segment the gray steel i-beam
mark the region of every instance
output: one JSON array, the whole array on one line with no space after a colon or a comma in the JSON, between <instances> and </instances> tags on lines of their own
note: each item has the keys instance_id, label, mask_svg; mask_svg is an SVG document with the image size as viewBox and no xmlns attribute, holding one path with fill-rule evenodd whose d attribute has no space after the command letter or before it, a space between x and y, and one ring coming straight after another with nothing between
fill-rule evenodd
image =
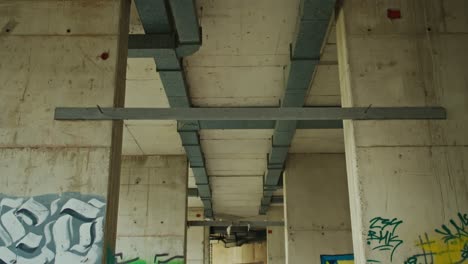
<instances>
[{"instance_id":1,"label":"gray steel i-beam","mask_svg":"<svg viewBox=\"0 0 468 264\"><path fill-rule=\"evenodd\" d=\"M156 108L110 108L92 107L88 108L58 107L55 111L55 120L175 120L188 121L180 123L179 132L191 133L200 130L198 120L221 120L225 121L234 120L278 120L287 121L308 120L401 120L410 119L414 120L423 119L446 119L446 114L445 109L441 107L359 107L345 108L337 107L271 108ZM194 135L188 135L191 145L198 143Z\"/></svg>"},{"instance_id":2,"label":"gray steel i-beam","mask_svg":"<svg viewBox=\"0 0 468 264\"><path fill-rule=\"evenodd\" d=\"M205 129L244 129L274 129L276 122L271 120L232 120L228 121L218 120L199 120L200 129L204 130ZM297 126L298 129L339 129L343 128L343 124L341 120L305 120L301 121L298 121Z\"/></svg>"},{"instance_id":3,"label":"gray steel i-beam","mask_svg":"<svg viewBox=\"0 0 468 264\"><path fill-rule=\"evenodd\" d=\"M280 226L284 226L284 222L282 221L187 221L187 225L190 226L201 226L222 227L227 227L231 226L236 227L242 226L249 227L247 226L254 227L263 227Z\"/></svg>"}]
</instances>

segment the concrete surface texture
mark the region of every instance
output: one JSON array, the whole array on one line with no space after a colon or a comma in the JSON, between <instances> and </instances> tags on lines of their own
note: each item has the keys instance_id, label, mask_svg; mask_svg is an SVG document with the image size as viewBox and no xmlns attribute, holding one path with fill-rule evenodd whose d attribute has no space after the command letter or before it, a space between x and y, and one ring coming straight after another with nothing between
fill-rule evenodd
<instances>
[{"instance_id":1,"label":"concrete surface texture","mask_svg":"<svg viewBox=\"0 0 468 264\"><path fill-rule=\"evenodd\" d=\"M0 263L79 263L85 261L96 263L104 262L107 250L113 250L115 239L120 154L122 124L118 122L83 123L54 121L54 108L58 106L86 106L99 104L104 107L123 106L126 62L126 46L128 22L124 15L129 7L127 3L116 1L80 1L80 5L70 1L0 1L1 18L0 49L0 110L0 148L1 238Z\"/></svg>"},{"instance_id":2,"label":"concrete surface texture","mask_svg":"<svg viewBox=\"0 0 468 264\"><path fill-rule=\"evenodd\" d=\"M217 1L205 0L196 0L196 4L200 23L203 30L203 44L199 50L191 56L184 58L185 69L192 103L196 106L238 107L243 106L277 106L284 93L287 71L286 67L290 61L289 44L294 40L300 0L221 0ZM200 137L213 193L213 205L216 216L222 218L254 217L258 215L268 154L271 148L271 140L273 129L257 130L249 129L201 130ZM185 155L178 133L175 121L125 121L123 151L127 155ZM168 101L153 58L128 58L126 100L125 107L169 107ZM328 38L323 49L321 59L323 63L319 65L306 100L306 105L340 106L340 94L336 48L335 28L331 25ZM290 153L339 153L344 152L342 129L310 129L297 131L290 148ZM132 5L131 22L131 33L144 33L136 9ZM189 197L189 207L202 207L201 199ZM189 176L189 187L196 187L192 172Z\"/></svg>"},{"instance_id":3,"label":"concrete surface texture","mask_svg":"<svg viewBox=\"0 0 468 264\"><path fill-rule=\"evenodd\" d=\"M341 154L315 154L301 155L295 154L289 156L285 174L285 201L284 208L285 212L286 252L286 263L320 263L321 255L339 255L352 254L352 247L351 226L346 174L345 156Z\"/></svg>"},{"instance_id":4,"label":"concrete surface texture","mask_svg":"<svg viewBox=\"0 0 468 264\"><path fill-rule=\"evenodd\" d=\"M261 243L247 244L240 247L225 248L223 242L212 242L211 246L212 248L212 263L235 264L262 264L267 263L266 248L266 242Z\"/></svg>"},{"instance_id":5,"label":"concrete surface texture","mask_svg":"<svg viewBox=\"0 0 468 264\"><path fill-rule=\"evenodd\" d=\"M121 261L133 260L137 258L148 263L153 263L155 259L162 261L172 258L182 264L186 258L187 183L187 162L185 156L123 156L122 163L121 193L120 197L116 254L122 254Z\"/></svg>"},{"instance_id":6,"label":"concrete surface texture","mask_svg":"<svg viewBox=\"0 0 468 264\"><path fill-rule=\"evenodd\" d=\"M468 174L466 169L468 165L468 118L468 82L465 74L468 69L468 37L467 2L462 0L443 1L431 0L427 1L397 1L391 7L383 2L361 1L345 1L338 16L337 31L342 99L343 106L444 106L448 112L448 120L438 121L345 121L345 136L354 248L356 263L374 262L389 263L462 263L467 259ZM390 7L401 11L401 19L389 19L387 13ZM355 16L359 13L367 16Z\"/></svg>"},{"instance_id":7,"label":"concrete surface texture","mask_svg":"<svg viewBox=\"0 0 468 264\"><path fill-rule=\"evenodd\" d=\"M290 143L278 146L289 150L283 184L273 195L285 197L283 205L270 205L267 215L259 215L260 202L264 194L264 179L272 143L273 129L203 129L198 133L211 189L214 214L217 220L285 221L285 227L267 227L267 242L226 249L222 243L209 243L209 227L187 227L187 220L203 220L203 204L199 197L187 197L187 188L196 188L195 180L177 129L177 121L54 121L54 108L59 107L170 107L154 58L127 58L128 34L145 34L134 0L0 0L0 179L0 263L19 264L54 263L163 263L214 264L306 264L310 263L461 264L468 260L468 0L404 0L386 1L358 0L337 1L305 100L305 106L384 107L441 106L447 110L447 120L344 121L344 129L297 129ZM289 0L195 0L195 5L202 30L202 45L198 51L182 60L191 104L195 107L275 107L280 105L287 84L291 57L290 45L295 39L302 6L315 1Z\"/></svg>"},{"instance_id":8,"label":"concrete surface texture","mask_svg":"<svg viewBox=\"0 0 468 264\"><path fill-rule=\"evenodd\" d=\"M206 249L210 250L209 249L209 238L206 237L206 232L209 227L192 226L187 228L187 253L186 264L204 264L205 258L209 260L209 250L208 253ZM203 214L204 212L203 208L189 208L188 213L187 219L199 221L203 220Z\"/></svg>"},{"instance_id":9,"label":"concrete surface texture","mask_svg":"<svg viewBox=\"0 0 468 264\"><path fill-rule=\"evenodd\" d=\"M267 264L285 264L285 228L277 226L271 226L267 228ZM284 210L283 206L272 206L268 212L267 217L268 221L284 221Z\"/></svg>"}]
</instances>

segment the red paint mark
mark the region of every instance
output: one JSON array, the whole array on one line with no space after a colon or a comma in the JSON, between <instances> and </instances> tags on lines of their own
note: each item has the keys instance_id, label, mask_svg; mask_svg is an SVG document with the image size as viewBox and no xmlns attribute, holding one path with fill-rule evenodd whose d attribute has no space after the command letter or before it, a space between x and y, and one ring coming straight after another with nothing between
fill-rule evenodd
<instances>
[{"instance_id":1,"label":"red paint mark","mask_svg":"<svg viewBox=\"0 0 468 264\"><path fill-rule=\"evenodd\" d=\"M103 52L100 57L102 60L107 60L109 57L109 53L107 52Z\"/></svg>"},{"instance_id":2,"label":"red paint mark","mask_svg":"<svg viewBox=\"0 0 468 264\"><path fill-rule=\"evenodd\" d=\"M196 214L196 217L199 218L201 217L201 214Z\"/></svg>"},{"instance_id":3,"label":"red paint mark","mask_svg":"<svg viewBox=\"0 0 468 264\"><path fill-rule=\"evenodd\" d=\"M399 9L387 9L387 17L392 20L395 19L401 19L401 10Z\"/></svg>"},{"instance_id":4,"label":"red paint mark","mask_svg":"<svg viewBox=\"0 0 468 264\"><path fill-rule=\"evenodd\" d=\"M268 230L268 234L272 234L272 230Z\"/></svg>"}]
</instances>

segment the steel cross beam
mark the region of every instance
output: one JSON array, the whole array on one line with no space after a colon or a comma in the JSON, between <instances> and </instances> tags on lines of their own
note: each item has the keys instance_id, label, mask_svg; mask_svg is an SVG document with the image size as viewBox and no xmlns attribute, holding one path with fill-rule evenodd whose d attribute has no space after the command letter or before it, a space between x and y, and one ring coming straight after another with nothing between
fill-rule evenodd
<instances>
[{"instance_id":1,"label":"steel cross beam","mask_svg":"<svg viewBox=\"0 0 468 264\"><path fill-rule=\"evenodd\" d=\"M236 227L243 226L248 227L246 226L255 227L261 227L280 226L284 226L284 222L282 221L187 221L187 225L190 226L202 226L223 227L227 227L231 226Z\"/></svg>"},{"instance_id":2,"label":"steel cross beam","mask_svg":"<svg viewBox=\"0 0 468 264\"><path fill-rule=\"evenodd\" d=\"M216 120L211 120L207 121L199 121L199 125L201 130L208 129L261 129L275 129L276 122L271 120L232 120L228 121ZM338 129L343 128L343 124L341 120L305 120L297 122L297 129Z\"/></svg>"},{"instance_id":3,"label":"steel cross beam","mask_svg":"<svg viewBox=\"0 0 468 264\"><path fill-rule=\"evenodd\" d=\"M333 107L275 108L106 108L94 107L88 108L58 107L55 111L55 120L181 120L185 121L200 120L222 120L226 121L231 120L401 120L410 119L414 120L431 119L446 119L446 110L441 107L356 107L349 108Z\"/></svg>"}]
</instances>

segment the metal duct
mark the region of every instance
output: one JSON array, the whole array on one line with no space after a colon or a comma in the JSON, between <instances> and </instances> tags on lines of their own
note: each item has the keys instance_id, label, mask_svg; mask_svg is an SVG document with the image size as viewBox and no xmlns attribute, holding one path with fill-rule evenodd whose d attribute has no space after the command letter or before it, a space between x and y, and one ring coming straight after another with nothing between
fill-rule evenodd
<instances>
[{"instance_id":1,"label":"metal duct","mask_svg":"<svg viewBox=\"0 0 468 264\"><path fill-rule=\"evenodd\" d=\"M134 0L145 31L145 36L130 36L129 47L129 57L154 57L160 77L169 101L170 107L179 107L186 108L191 107L190 97L183 67L182 57L190 55L197 51L201 45L202 39L194 0ZM199 138L200 127L197 121L178 123L178 131L195 176L198 192L205 206L205 217L213 217L210 186L205 167L205 161Z\"/></svg>"},{"instance_id":2,"label":"metal duct","mask_svg":"<svg viewBox=\"0 0 468 264\"><path fill-rule=\"evenodd\" d=\"M290 63L287 69L287 79L285 93L282 99L281 107L302 107L316 67L320 60L321 48L325 38L330 20L332 16L335 4L335 0L301 0L300 5L300 11L296 28L296 38L290 47ZM263 198L261 199L260 214L266 214L272 199L273 193L277 190L278 182L284 170L284 166L286 159L298 122L296 121L277 121L275 125L272 141L272 147L268 157L267 169L264 179L264 183Z\"/></svg>"}]
</instances>

